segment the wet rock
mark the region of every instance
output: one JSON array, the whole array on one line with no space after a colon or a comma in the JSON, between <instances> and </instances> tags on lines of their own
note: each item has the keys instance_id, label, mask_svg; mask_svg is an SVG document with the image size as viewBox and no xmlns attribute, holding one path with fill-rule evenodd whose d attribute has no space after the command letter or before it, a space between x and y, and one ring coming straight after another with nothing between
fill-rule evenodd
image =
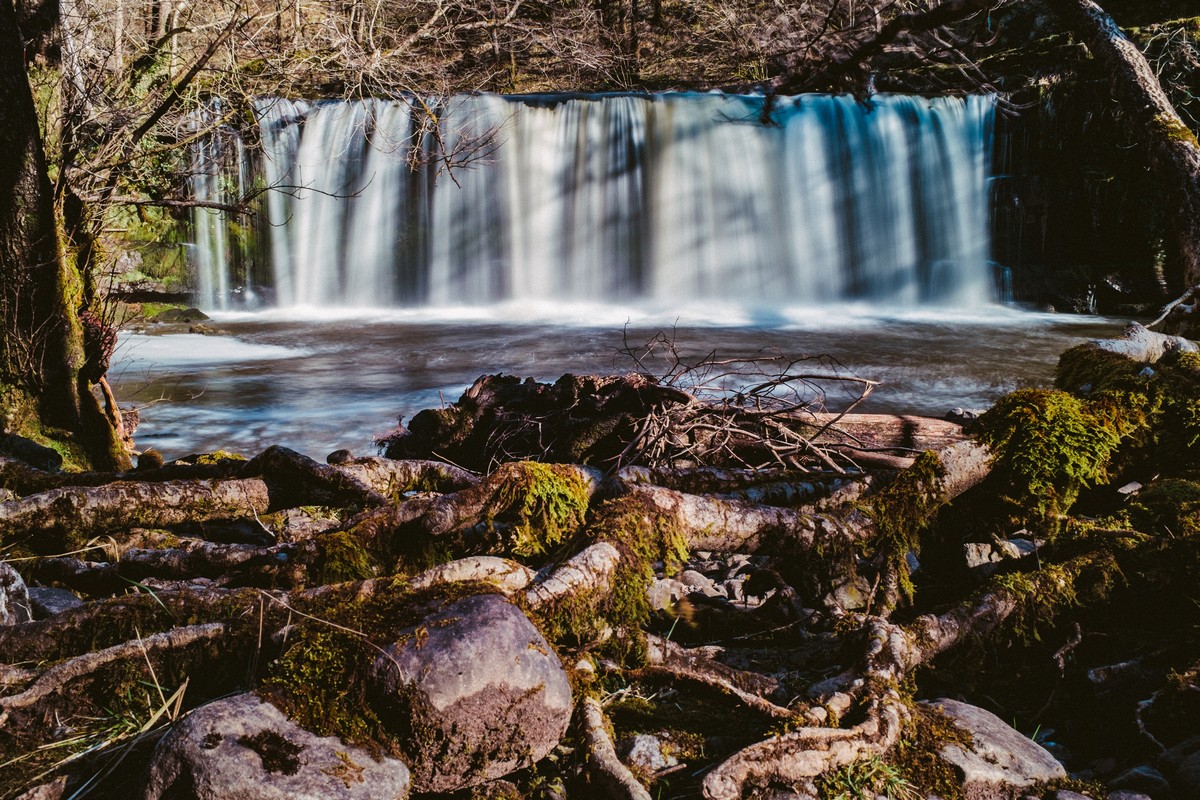
<instances>
[{"instance_id":1,"label":"wet rock","mask_svg":"<svg viewBox=\"0 0 1200 800\"><path fill-rule=\"evenodd\" d=\"M1161 683L1162 671L1149 664L1146 659L1139 658L1127 661L1095 667L1087 670L1087 678L1097 693L1102 696L1120 695L1131 697L1147 696Z\"/></svg>"},{"instance_id":2,"label":"wet rock","mask_svg":"<svg viewBox=\"0 0 1200 800\"><path fill-rule=\"evenodd\" d=\"M17 624L29 621L32 617L28 591L25 582L19 573L9 564L5 562L0 562L0 626Z\"/></svg>"},{"instance_id":3,"label":"wet rock","mask_svg":"<svg viewBox=\"0 0 1200 800\"><path fill-rule=\"evenodd\" d=\"M689 591L697 591L709 596L724 593L717 591L714 582L699 571L693 569L683 570L678 579Z\"/></svg>"},{"instance_id":4,"label":"wet rock","mask_svg":"<svg viewBox=\"0 0 1200 800\"><path fill-rule=\"evenodd\" d=\"M191 712L161 740L153 757L145 799L182 798L189 800L228 800L232 798L252 798L256 800L401 800L409 795L409 771L400 760L385 757L377 761L364 750L349 745L335 737L319 737L292 723L274 706L250 693L212 702Z\"/></svg>"},{"instance_id":5,"label":"wet rock","mask_svg":"<svg viewBox=\"0 0 1200 800\"><path fill-rule=\"evenodd\" d=\"M864 576L856 575L847 579L834 588L823 600L825 607L830 610L857 611L865 609L870 601L872 590L871 584Z\"/></svg>"},{"instance_id":6,"label":"wet rock","mask_svg":"<svg viewBox=\"0 0 1200 800\"><path fill-rule=\"evenodd\" d=\"M501 595L485 594L458 599L430 615L419 625L404 629L373 665L372 680L385 705L385 721L400 738L412 769L414 792L448 792L490 781L540 760L557 745L571 721L572 701L568 679L556 654L522 611Z\"/></svg>"},{"instance_id":7,"label":"wet rock","mask_svg":"<svg viewBox=\"0 0 1200 800\"><path fill-rule=\"evenodd\" d=\"M648 734L639 734L627 738L618 743L618 752L622 761L628 766L647 774L651 774L679 765L678 759L664 752L663 743L655 736Z\"/></svg>"},{"instance_id":8,"label":"wet rock","mask_svg":"<svg viewBox=\"0 0 1200 800\"><path fill-rule=\"evenodd\" d=\"M1126 789L1144 793L1156 798L1163 798L1171 796L1171 786L1163 774L1149 765L1141 765L1125 771L1110 781L1110 786L1115 789Z\"/></svg>"},{"instance_id":9,"label":"wet rock","mask_svg":"<svg viewBox=\"0 0 1200 800\"><path fill-rule=\"evenodd\" d=\"M671 611L679 599L687 595L687 588L680 582L673 579L656 579L648 589L648 601L652 610Z\"/></svg>"},{"instance_id":10,"label":"wet rock","mask_svg":"<svg viewBox=\"0 0 1200 800\"><path fill-rule=\"evenodd\" d=\"M1012 800L1021 796L1024 790L1040 782L1066 778L1063 766L1043 748L1011 727L994 714L978 707L950 699L939 699L930 704L949 716L956 725L971 735L974 745L969 752L957 744L946 744L939 753L961 775L963 796L967 800Z\"/></svg>"},{"instance_id":11,"label":"wet rock","mask_svg":"<svg viewBox=\"0 0 1200 800\"><path fill-rule=\"evenodd\" d=\"M29 587L28 592L30 607L34 619L45 619L84 605L84 601L69 590L50 587Z\"/></svg>"},{"instance_id":12,"label":"wet rock","mask_svg":"<svg viewBox=\"0 0 1200 800\"><path fill-rule=\"evenodd\" d=\"M1159 756L1159 764L1168 775L1176 770L1192 755L1200 752L1200 735L1194 735L1174 745Z\"/></svg>"}]
</instances>

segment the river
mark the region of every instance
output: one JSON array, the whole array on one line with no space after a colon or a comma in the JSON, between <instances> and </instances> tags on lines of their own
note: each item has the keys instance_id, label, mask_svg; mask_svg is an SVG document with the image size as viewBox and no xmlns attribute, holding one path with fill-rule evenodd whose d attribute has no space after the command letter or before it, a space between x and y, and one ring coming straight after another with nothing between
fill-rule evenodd
<instances>
[{"instance_id":1,"label":"river","mask_svg":"<svg viewBox=\"0 0 1200 800\"><path fill-rule=\"evenodd\" d=\"M119 399L142 408L136 440L141 448L155 448L169 459L220 448L251 455L277 443L320 459L335 449L348 448L359 454L374 454L373 440L422 409L452 402L480 374L501 372L550 382L564 373L628 371L635 366L618 352L628 343L638 345L662 331L672 336L681 355L692 360L714 351L721 357L747 357L771 348L795 357L826 355L838 360L846 372L881 383L859 410L940 416L953 407L982 408L1018 386L1050 385L1058 353L1081 340L1116 334L1123 320L1033 313L994 306L958 313L940 310L891 314L876 308L850 306L770 309L712 304L669 308L523 303L488 307L324 312L315 309L215 314L209 325L225 335L158 333L154 327L123 333L110 375ZM850 401L832 384L829 407L836 408Z\"/></svg>"}]
</instances>

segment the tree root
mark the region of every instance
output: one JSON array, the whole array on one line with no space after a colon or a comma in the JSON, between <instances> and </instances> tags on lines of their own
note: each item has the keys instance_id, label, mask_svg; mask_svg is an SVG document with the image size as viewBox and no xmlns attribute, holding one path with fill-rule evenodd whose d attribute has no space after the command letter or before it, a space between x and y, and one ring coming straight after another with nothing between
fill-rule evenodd
<instances>
[{"instance_id":1,"label":"tree root","mask_svg":"<svg viewBox=\"0 0 1200 800\"><path fill-rule=\"evenodd\" d=\"M388 499L351 472L320 463L295 451L279 446L271 446L247 463L243 471L245 475L261 475L281 497L277 502L278 506L316 504L345 506L357 505L369 508L386 505Z\"/></svg>"},{"instance_id":2,"label":"tree root","mask_svg":"<svg viewBox=\"0 0 1200 800\"><path fill-rule=\"evenodd\" d=\"M584 595L607 591L611 584L621 557L616 547L606 542L600 542L590 546L561 564L545 579L534 584L526 593L525 598L528 605L534 611L545 608L570 596L577 594Z\"/></svg>"},{"instance_id":3,"label":"tree root","mask_svg":"<svg viewBox=\"0 0 1200 800\"><path fill-rule=\"evenodd\" d=\"M335 469L353 477L376 492L396 502L403 492L419 488L442 493L459 491L479 484L479 477L461 468L442 462L426 460L397 460L374 457L364 457L334 464Z\"/></svg>"},{"instance_id":4,"label":"tree root","mask_svg":"<svg viewBox=\"0 0 1200 800\"><path fill-rule=\"evenodd\" d=\"M734 669L660 637L647 634L647 666L627 674L634 679L650 677L691 682L708 687L735 698L751 709L775 719L789 719L797 717L795 711L777 705L762 696L780 688L778 682L762 674Z\"/></svg>"},{"instance_id":5,"label":"tree root","mask_svg":"<svg viewBox=\"0 0 1200 800\"><path fill-rule=\"evenodd\" d=\"M54 582L91 595L111 594L130 587L131 583L153 577L166 580L217 579L220 586L261 585L270 584L288 586L303 582L307 567L315 560L317 546L314 540L263 547L238 544L218 544L201 540L184 539L176 547L157 549L127 548L116 562L89 562L69 557L43 559L36 564L31 576L42 582Z\"/></svg>"},{"instance_id":6,"label":"tree root","mask_svg":"<svg viewBox=\"0 0 1200 800\"><path fill-rule=\"evenodd\" d=\"M861 666L812 688L828 703L846 710L853 704L865 701L864 720L849 728L807 727L752 745L730 757L707 775L702 788L708 800L731 800L744 796L746 788L776 782L799 783L863 758L882 754L897 742L907 710L896 688L913 669L970 637L988 636L1019 607L1018 599L1005 589L986 593L974 603L939 615L924 615L904 628L880 617L867 617L861 629L866 640Z\"/></svg>"},{"instance_id":7,"label":"tree root","mask_svg":"<svg viewBox=\"0 0 1200 800\"><path fill-rule=\"evenodd\" d=\"M586 739L589 769L594 780L605 788L605 796L617 800L651 800L651 794L632 774L617 757L613 743L607 732L603 711L599 700L591 696L586 696L579 702L577 714Z\"/></svg>"},{"instance_id":8,"label":"tree root","mask_svg":"<svg viewBox=\"0 0 1200 800\"><path fill-rule=\"evenodd\" d=\"M103 534L117 535L134 527L166 527L192 522L248 517L266 513L272 506L271 488L262 479L181 481L156 484L123 481L92 488L60 488L0 504L0 524L3 528L2 543L9 544L31 537L61 538L66 530L76 539Z\"/></svg>"},{"instance_id":9,"label":"tree root","mask_svg":"<svg viewBox=\"0 0 1200 800\"><path fill-rule=\"evenodd\" d=\"M486 556L479 556L461 559L433 567L417 576L408 583L412 589L425 589L457 582L470 582L491 583L503 594L510 595L523 590L534 580L535 571L517 562L501 558Z\"/></svg>"},{"instance_id":10,"label":"tree root","mask_svg":"<svg viewBox=\"0 0 1200 800\"><path fill-rule=\"evenodd\" d=\"M229 635L230 629L225 623L208 623L178 628L80 655L51 667L36 678L30 686L18 694L0 698L0 726L6 725L14 712L29 712L53 695L67 695L74 683L90 676L103 667L119 663L145 662L163 652L177 652L193 644L215 642Z\"/></svg>"}]
</instances>

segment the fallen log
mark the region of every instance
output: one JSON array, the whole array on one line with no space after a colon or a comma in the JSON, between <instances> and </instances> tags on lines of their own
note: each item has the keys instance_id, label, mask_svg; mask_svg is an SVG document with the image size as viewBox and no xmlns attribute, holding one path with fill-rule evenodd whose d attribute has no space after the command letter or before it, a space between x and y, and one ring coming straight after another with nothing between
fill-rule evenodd
<instances>
[{"instance_id":1,"label":"fallen log","mask_svg":"<svg viewBox=\"0 0 1200 800\"><path fill-rule=\"evenodd\" d=\"M792 552L806 552L818 547L844 546L869 540L876 532L875 520L861 508L851 505L819 512L770 506L685 493L660 487L635 484L626 488L628 494L645 502L685 536L691 549L749 553L763 552L773 549L786 549ZM941 481L941 502L948 502L979 483L988 474L991 458L984 446L968 440L956 443L936 452L944 471Z\"/></svg>"},{"instance_id":2,"label":"fallen log","mask_svg":"<svg viewBox=\"0 0 1200 800\"><path fill-rule=\"evenodd\" d=\"M234 480L203 480L160 483L120 482L89 488L59 488L0 504L0 541L6 545L21 542L43 552L73 549L73 545L100 534L116 535L135 527L167 527L186 523L257 516L266 513L275 506L271 487L260 478Z\"/></svg>"}]
</instances>

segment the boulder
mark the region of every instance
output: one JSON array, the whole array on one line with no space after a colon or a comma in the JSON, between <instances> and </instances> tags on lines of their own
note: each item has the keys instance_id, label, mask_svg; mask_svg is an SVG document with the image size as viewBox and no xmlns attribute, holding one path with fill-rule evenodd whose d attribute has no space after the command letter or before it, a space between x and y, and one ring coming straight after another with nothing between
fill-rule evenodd
<instances>
[{"instance_id":1,"label":"boulder","mask_svg":"<svg viewBox=\"0 0 1200 800\"><path fill-rule=\"evenodd\" d=\"M145 799L216 800L401 800L408 797L410 778L406 765L393 757L377 760L363 750L334 737L320 737L299 727L271 704L252 694L242 694L212 702L191 712L160 741L153 756Z\"/></svg>"},{"instance_id":2,"label":"boulder","mask_svg":"<svg viewBox=\"0 0 1200 800\"><path fill-rule=\"evenodd\" d=\"M84 605L84 601L72 592L66 589L47 587L28 587L28 593L30 606L33 618L38 619L45 619Z\"/></svg>"},{"instance_id":3,"label":"boulder","mask_svg":"<svg viewBox=\"0 0 1200 800\"><path fill-rule=\"evenodd\" d=\"M571 720L572 700L568 678L556 654L525 614L504 596L483 593L454 601L428 616L420 624L403 629L372 667L372 682L382 701L382 718L399 739L412 768L414 792L449 792L494 780L540 760L559 743Z\"/></svg>"},{"instance_id":4,"label":"boulder","mask_svg":"<svg viewBox=\"0 0 1200 800\"><path fill-rule=\"evenodd\" d=\"M962 800L1017 800L1034 784L1066 778L1066 773L1062 765L1046 750L1011 727L994 714L978 707L950 699L939 699L930 704L943 712L961 729L970 734L973 743L969 751L958 744L947 744L940 749L940 756L954 767L962 780Z\"/></svg>"},{"instance_id":5,"label":"boulder","mask_svg":"<svg viewBox=\"0 0 1200 800\"><path fill-rule=\"evenodd\" d=\"M28 590L24 581L19 573L7 562L0 562L0 626L17 624L29 621L32 617Z\"/></svg>"}]
</instances>

